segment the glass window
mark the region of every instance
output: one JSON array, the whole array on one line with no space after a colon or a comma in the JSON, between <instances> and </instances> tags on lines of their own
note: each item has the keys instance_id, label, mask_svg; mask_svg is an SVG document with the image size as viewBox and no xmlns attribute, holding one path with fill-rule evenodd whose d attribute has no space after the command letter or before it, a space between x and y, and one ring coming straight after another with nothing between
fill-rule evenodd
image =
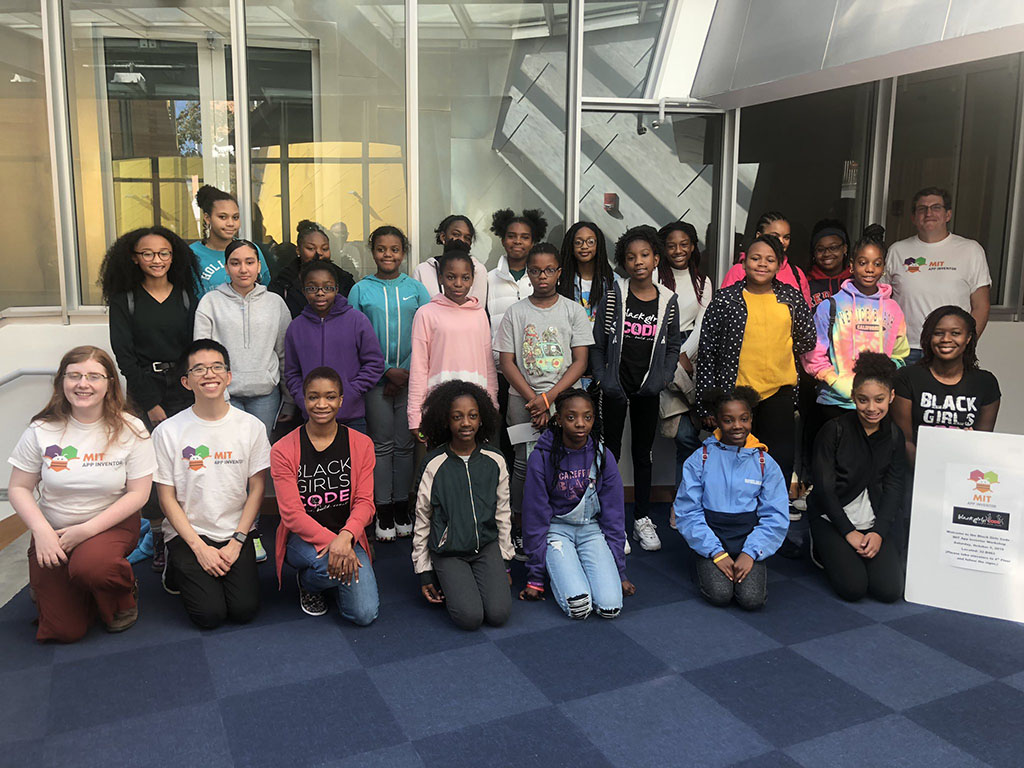
<instances>
[{"instance_id":1,"label":"glass window","mask_svg":"<svg viewBox=\"0 0 1024 768\"><path fill-rule=\"evenodd\" d=\"M643 98L650 73L656 45L662 26L666 2L597 2L587 0L584 9L583 74L583 95L590 97L612 97Z\"/></svg>"},{"instance_id":2,"label":"glass window","mask_svg":"<svg viewBox=\"0 0 1024 768\"><path fill-rule=\"evenodd\" d=\"M180 8L161 0L129 0L111 12L109 3L96 0L69 0L63 4L70 32L66 54L82 297L83 304L100 304L98 272L107 247L117 236L136 227L164 225L190 241L200 237L198 213L193 204L194 192L203 182L234 191L233 122L233 105L228 96L230 77L226 56L230 37L228 0L207 0L201 7L183 1Z\"/></svg>"},{"instance_id":3,"label":"glass window","mask_svg":"<svg viewBox=\"0 0 1024 768\"><path fill-rule=\"evenodd\" d=\"M420 243L423 250L414 260L423 261L435 252L433 228L449 213L463 213L473 221L478 237L473 254L493 268L502 252L499 243L487 232L493 211L502 208L542 208L550 225L547 239L560 239L564 229L565 107L567 60L566 3L540 4L509 0L485 4L449 4L453 16L447 20L442 15L422 16L419 28Z\"/></svg>"},{"instance_id":4,"label":"glass window","mask_svg":"<svg viewBox=\"0 0 1024 768\"><path fill-rule=\"evenodd\" d=\"M329 231L333 260L359 277L375 271L366 241L371 231L384 223L407 230L404 3L399 0L357 3L347 0L312 4L298 0L263 0L246 3L254 235L270 246L296 240L296 225L303 219L313 220ZM276 249L277 254L287 259L290 249Z\"/></svg>"},{"instance_id":5,"label":"glass window","mask_svg":"<svg viewBox=\"0 0 1024 768\"><path fill-rule=\"evenodd\" d=\"M58 273L56 233L43 52L40 13L0 13L0 163L5 171L0 176L0 197L5 201L0 210L0 228L4 233L3 278L0 282L0 310L16 306L59 305L61 288Z\"/></svg>"},{"instance_id":6,"label":"glass window","mask_svg":"<svg viewBox=\"0 0 1024 768\"><path fill-rule=\"evenodd\" d=\"M797 266L806 267L809 263L809 239L813 224L823 218L835 218L843 221L852 238L856 238L863 228L867 195L867 164L874 108L874 83L868 83L741 109L736 222L740 241L752 237L760 214L770 210L780 211L788 217L792 228L792 239L789 252Z\"/></svg>"},{"instance_id":7,"label":"glass window","mask_svg":"<svg viewBox=\"0 0 1024 768\"><path fill-rule=\"evenodd\" d=\"M588 113L583 114L580 192L580 219L592 221L600 226L608 241L610 259L614 243L629 227L646 223L658 228L677 220L687 221L697 229L702 254L706 254L702 266L710 274L714 274L716 245L717 213L715 190L719 182L721 117L715 115L670 114L659 124L656 113Z\"/></svg>"},{"instance_id":8,"label":"glass window","mask_svg":"<svg viewBox=\"0 0 1024 768\"><path fill-rule=\"evenodd\" d=\"M887 240L893 242L915 234L910 208L915 191L930 185L950 190L954 209L949 229L957 234L979 241L987 254L993 282L992 304L1015 304L1017 280L1010 277L1007 244L1014 131L1020 115L1021 56L1017 54L924 72L898 78L887 216Z\"/></svg>"}]
</instances>

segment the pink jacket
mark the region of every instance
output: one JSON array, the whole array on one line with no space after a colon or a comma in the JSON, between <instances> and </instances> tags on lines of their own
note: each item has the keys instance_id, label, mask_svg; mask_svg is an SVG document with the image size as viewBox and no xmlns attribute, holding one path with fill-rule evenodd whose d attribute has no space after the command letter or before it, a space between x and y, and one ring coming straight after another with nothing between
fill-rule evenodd
<instances>
[{"instance_id":1,"label":"pink jacket","mask_svg":"<svg viewBox=\"0 0 1024 768\"><path fill-rule=\"evenodd\" d=\"M412 350L409 381L408 408L408 422L410 429L419 429L423 404L429 391L439 384L447 381L459 379L479 385L489 393L493 402L497 405L497 376L491 350L491 334L486 312L478 300L471 296L464 305L456 304L442 294L432 296L430 303L420 308L414 317L412 329Z\"/></svg>"},{"instance_id":2,"label":"pink jacket","mask_svg":"<svg viewBox=\"0 0 1024 768\"><path fill-rule=\"evenodd\" d=\"M813 308L808 279L801 269L794 265L787 257L776 276L779 281L795 288L802 294L809 308ZM742 280L746 275L742 260L729 269L720 287L725 288Z\"/></svg>"}]
</instances>

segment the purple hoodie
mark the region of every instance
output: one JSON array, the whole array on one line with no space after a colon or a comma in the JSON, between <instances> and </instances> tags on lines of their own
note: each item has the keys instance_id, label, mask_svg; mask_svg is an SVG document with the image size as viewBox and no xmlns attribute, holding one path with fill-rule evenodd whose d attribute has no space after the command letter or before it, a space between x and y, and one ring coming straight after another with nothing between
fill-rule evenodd
<instances>
[{"instance_id":1,"label":"purple hoodie","mask_svg":"<svg viewBox=\"0 0 1024 768\"><path fill-rule=\"evenodd\" d=\"M285 364L284 377L287 388L304 416L307 417L302 388L303 378L313 369L320 366L332 367L340 376L343 384L343 401L337 417L339 421L344 422L365 417L363 395L379 381L384 371L384 362L380 344L369 320L364 314L350 306L345 297L338 295L325 318L320 318L309 304L288 326L285 340Z\"/></svg>"},{"instance_id":2,"label":"purple hoodie","mask_svg":"<svg viewBox=\"0 0 1024 768\"><path fill-rule=\"evenodd\" d=\"M527 563L528 582L541 586L545 583L547 535L553 517L571 512L583 496L589 483L590 469L594 462L595 450L593 439L589 439L585 446L577 450L564 449L557 473L552 466L552 453L555 437L549 429L541 435L528 461L523 503L522 526ZM625 580L625 520L623 486L616 462L607 447L596 482L601 511L597 520L615 560L621 578Z\"/></svg>"}]
</instances>

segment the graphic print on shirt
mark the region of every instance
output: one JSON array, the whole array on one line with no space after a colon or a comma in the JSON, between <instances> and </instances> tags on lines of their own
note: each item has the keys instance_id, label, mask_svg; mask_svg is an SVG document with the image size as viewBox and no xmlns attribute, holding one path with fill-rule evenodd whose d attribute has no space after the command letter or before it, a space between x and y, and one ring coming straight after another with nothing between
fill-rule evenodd
<instances>
[{"instance_id":1,"label":"graphic print on shirt","mask_svg":"<svg viewBox=\"0 0 1024 768\"><path fill-rule=\"evenodd\" d=\"M979 400L978 396L954 395L949 394L943 395L925 391L920 394L920 406L922 410L922 425L968 429L973 428L980 410Z\"/></svg>"},{"instance_id":2,"label":"graphic print on shirt","mask_svg":"<svg viewBox=\"0 0 1024 768\"><path fill-rule=\"evenodd\" d=\"M206 461L211 460L214 465L233 464L243 464L243 459L233 457L233 451L211 451L207 445L200 445L196 447L187 446L181 451L182 459L188 463L188 468L193 471L197 471L207 468Z\"/></svg>"},{"instance_id":3,"label":"graphic print on shirt","mask_svg":"<svg viewBox=\"0 0 1024 768\"><path fill-rule=\"evenodd\" d=\"M627 302L623 332L625 338L640 340L654 340L657 330L657 313L645 313L641 311L636 311L630 308Z\"/></svg>"},{"instance_id":4,"label":"graphic print on shirt","mask_svg":"<svg viewBox=\"0 0 1024 768\"><path fill-rule=\"evenodd\" d=\"M526 371L533 376L541 376L547 373L561 373L564 367L565 355L557 330L550 326L546 329L538 333L537 326L531 323L526 326L522 344L522 357Z\"/></svg>"},{"instance_id":5,"label":"graphic print on shirt","mask_svg":"<svg viewBox=\"0 0 1024 768\"><path fill-rule=\"evenodd\" d=\"M308 465L304 463L300 464L297 476L297 485L300 497L308 512L321 514L349 504L351 491L351 457L342 459L331 459Z\"/></svg>"},{"instance_id":6,"label":"graphic print on shirt","mask_svg":"<svg viewBox=\"0 0 1024 768\"><path fill-rule=\"evenodd\" d=\"M556 490L561 494L565 496L572 496L578 498L582 497L586 489L590 482L589 475L589 470L585 468L575 468L577 469L565 470L559 469L556 476L555 485Z\"/></svg>"},{"instance_id":7,"label":"graphic print on shirt","mask_svg":"<svg viewBox=\"0 0 1024 768\"><path fill-rule=\"evenodd\" d=\"M945 261L935 261L929 262L923 257L914 258L909 257L904 260L905 267L908 274L917 273L924 271L928 272L939 271L956 271L957 267L945 265Z\"/></svg>"},{"instance_id":8,"label":"graphic print on shirt","mask_svg":"<svg viewBox=\"0 0 1024 768\"><path fill-rule=\"evenodd\" d=\"M56 472L71 469L69 462L78 458L78 452L76 448L70 445L62 448L60 445L51 445L46 448L44 452L44 458L49 459L48 468Z\"/></svg>"}]
</instances>

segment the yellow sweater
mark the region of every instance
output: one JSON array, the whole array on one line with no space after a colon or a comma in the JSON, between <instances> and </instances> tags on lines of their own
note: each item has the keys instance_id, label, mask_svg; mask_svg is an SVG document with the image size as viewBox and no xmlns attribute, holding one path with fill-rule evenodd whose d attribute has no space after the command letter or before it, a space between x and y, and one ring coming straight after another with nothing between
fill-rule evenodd
<instances>
[{"instance_id":1,"label":"yellow sweater","mask_svg":"<svg viewBox=\"0 0 1024 768\"><path fill-rule=\"evenodd\" d=\"M792 322L789 306L778 301L774 293L754 294L744 290L743 295L747 309L747 320L739 360L739 368L736 384L753 387L763 401L774 394L782 387L798 383L793 349Z\"/></svg>"}]
</instances>

